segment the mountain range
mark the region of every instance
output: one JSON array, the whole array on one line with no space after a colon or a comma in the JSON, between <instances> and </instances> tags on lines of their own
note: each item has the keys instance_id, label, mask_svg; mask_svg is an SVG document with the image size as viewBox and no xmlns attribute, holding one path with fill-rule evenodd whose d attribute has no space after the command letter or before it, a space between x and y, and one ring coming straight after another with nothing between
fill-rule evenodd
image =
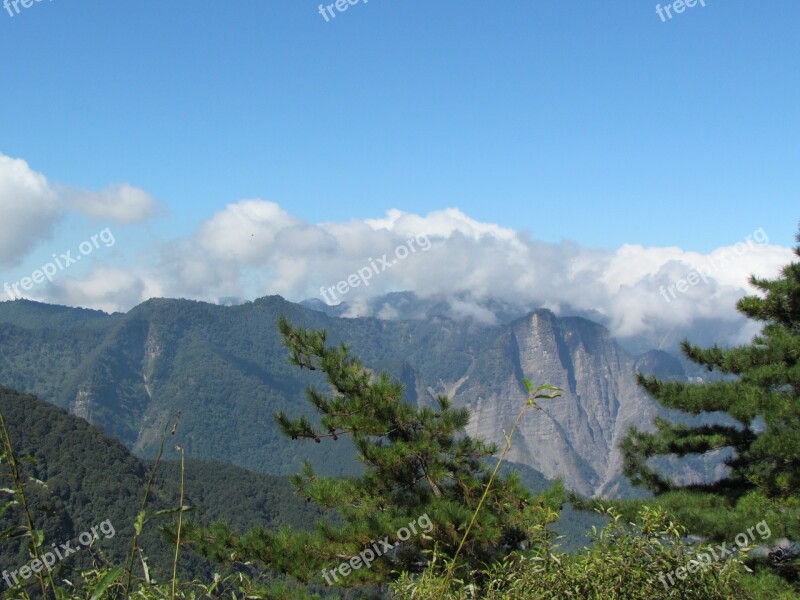
<instances>
[{"instance_id":1,"label":"mountain range","mask_svg":"<svg viewBox=\"0 0 800 600\"><path fill-rule=\"evenodd\" d=\"M508 459L537 471L547 479L562 478L568 488L587 496L618 496L632 493L621 473L621 456L617 445L630 426L648 429L659 409L635 384L636 371L668 378L687 378L683 364L671 354L656 350L634 355L622 347L603 326L581 317L560 317L545 308L517 316L511 307L494 306L494 319L472 314L454 318L435 303L417 304L413 295L399 294L382 300L393 311L390 318L349 318L345 307L329 307L317 301L296 304L275 295L240 304L218 305L181 299L152 299L123 314L49 305L21 300L0 303L0 384L33 394L103 429L141 457L153 457L169 420L179 411L183 448L191 458L220 460L260 472L281 475L296 473L304 460L310 460L321 474L352 474L360 469L347 438L318 444L288 440L279 433L272 414L281 409L291 416L315 416L304 395L307 385L326 386L319 375L290 366L275 323L281 314L295 325L327 331L329 343L347 343L371 370L388 372L405 385L405 400L425 406L444 393L473 411L467 433L501 445L525 399L522 378L563 388L563 397L543 403L541 411L529 411L518 430Z\"/></svg>"}]
</instances>

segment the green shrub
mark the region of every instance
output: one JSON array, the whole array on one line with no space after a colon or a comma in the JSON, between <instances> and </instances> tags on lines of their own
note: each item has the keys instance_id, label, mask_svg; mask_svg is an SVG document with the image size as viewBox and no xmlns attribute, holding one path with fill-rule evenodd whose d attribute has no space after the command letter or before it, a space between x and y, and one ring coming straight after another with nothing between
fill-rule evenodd
<instances>
[{"instance_id":1,"label":"green shrub","mask_svg":"<svg viewBox=\"0 0 800 600\"><path fill-rule=\"evenodd\" d=\"M705 547L692 545L685 541L686 530L674 522L664 510L644 507L639 513L635 523L626 523L613 508L605 512L613 519L604 529L592 531L593 545L576 554L557 553L550 544L522 553L511 554L501 563L473 573L469 580L453 580L444 591L441 561L435 557L427 571L419 578L404 573L392 587L394 597L400 600L464 600L478 598L489 600L549 599L646 600L673 598L688 600L741 600L769 598L797 598L785 582L770 574L752 574L740 559L732 558L709 564L693 573L686 573L683 581L673 575L674 585L670 585L666 574L687 566L692 559L705 551Z\"/></svg>"}]
</instances>

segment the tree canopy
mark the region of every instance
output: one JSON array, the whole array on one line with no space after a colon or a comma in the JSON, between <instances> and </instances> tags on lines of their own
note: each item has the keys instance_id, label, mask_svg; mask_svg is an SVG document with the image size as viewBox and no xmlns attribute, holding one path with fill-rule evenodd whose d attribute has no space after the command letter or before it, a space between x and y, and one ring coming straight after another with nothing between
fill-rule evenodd
<instances>
[{"instance_id":1,"label":"tree canopy","mask_svg":"<svg viewBox=\"0 0 800 600\"><path fill-rule=\"evenodd\" d=\"M622 446L625 453L625 473L635 484L644 486L656 494L660 503L670 507L693 532L720 539L727 539L765 517L775 533L773 542L784 536L794 540L800 539L800 493L800 331L800 262L790 262L774 280L752 276L749 281L759 292L738 300L737 311L763 325L760 333L747 345L725 348L718 346L700 348L685 340L682 344L683 353L692 361L722 375L720 380L700 383L661 380L639 375L639 382L663 407L694 415L723 414L702 423L656 418L656 432L630 431ZM716 480L684 485L663 477L651 459L659 457L684 457L717 453L724 450L729 453L724 460L726 472ZM793 251L800 258L800 244Z\"/></svg>"}]
</instances>

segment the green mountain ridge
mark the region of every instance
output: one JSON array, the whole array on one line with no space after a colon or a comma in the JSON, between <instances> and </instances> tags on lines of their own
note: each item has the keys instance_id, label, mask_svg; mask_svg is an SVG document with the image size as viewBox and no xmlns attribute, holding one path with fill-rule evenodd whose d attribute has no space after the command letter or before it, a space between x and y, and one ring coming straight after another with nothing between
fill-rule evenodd
<instances>
[{"instance_id":1,"label":"green mountain ridge","mask_svg":"<svg viewBox=\"0 0 800 600\"><path fill-rule=\"evenodd\" d=\"M405 400L424 406L442 393L471 408L476 416L469 432L493 441L501 440L505 415L513 414L521 397L520 376L548 379L570 391L564 402L575 415L557 414L561 405L547 406L538 426L546 426L551 414L558 421L558 456L542 455L538 464L531 449L509 459L541 471L548 468L547 479L564 475L566 483L584 493L621 479L615 461L594 452L591 441L620 435L616 420L631 416L618 414L616 393L636 394L633 378L634 360L617 347L604 327L578 317L560 319L544 308L510 324L484 325L469 319L456 321L440 316L426 320L387 321L373 318L348 319L332 316L272 296L235 306L220 306L191 300L150 299L125 314L108 314L21 301L0 303L0 383L34 394L101 427L105 432L118 438L138 456L153 457L170 416L180 411L186 454L195 459L217 459L256 471L281 475L296 473L307 459L323 474L344 475L359 472L350 441L296 444L281 436L272 416L276 411L316 418L304 395L309 384L324 385L319 375L290 367L275 325L280 314L302 327L327 330L330 342L346 342L371 370L388 372L405 384ZM549 324L532 352L527 349L533 321ZM649 419L644 396L633 397L637 424ZM533 428L523 432L519 447L523 449L543 433ZM558 358L545 372L531 371L550 356ZM647 368L656 373L664 359L649 357ZM626 385L602 383L609 372ZM598 365L580 372L588 357ZM589 417L589 428L575 420ZM605 442L603 452L612 453L612 446Z\"/></svg>"},{"instance_id":2,"label":"green mountain ridge","mask_svg":"<svg viewBox=\"0 0 800 600\"><path fill-rule=\"evenodd\" d=\"M133 527L152 466L135 457L119 441L108 437L97 427L31 395L0 386L0 406L23 476L41 481L30 480L25 489L36 526L44 531L46 547L76 540L83 533L103 522L109 523L114 533L97 539L96 548L103 556L121 565L127 557L132 539ZM188 520L206 525L218 520L227 521L236 531L244 532L258 524L272 530L284 525L299 529L309 528L324 515L318 508L298 499L288 478L252 472L222 462L187 460L185 468L185 504L196 508L187 514ZM149 513L178 506L180 495L180 468L174 446L182 440L179 426L174 436L168 436L164 457L170 459L160 465L148 508ZM166 544L157 528L164 520L145 525L141 543L156 574L165 574L171 562L172 548ZM0 543L0 564L12 571L30 562L25 538ZM218 566L190 553L181 560L182 575L186 577L209 576ZM79 552L59 563L59 575L66 577L75 569L90 566L90 552ZM15 506L0 516L0 532L24 522L19 507ZM6 462L0 465L3 487L10 487Z\"/></svg>"}]
</instances>

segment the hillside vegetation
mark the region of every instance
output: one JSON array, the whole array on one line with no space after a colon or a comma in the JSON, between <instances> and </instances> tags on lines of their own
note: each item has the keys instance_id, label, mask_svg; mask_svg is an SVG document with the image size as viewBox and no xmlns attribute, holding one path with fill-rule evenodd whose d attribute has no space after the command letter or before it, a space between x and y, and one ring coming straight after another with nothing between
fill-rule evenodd
<instances>
[{"instance_id":1,"label":"hillside vegetation","mask_svg":"<svg viewBox=\"0 0 800 600\"><path fill-rule=\"evenodd\" d=\"M118 564L124 561L131 547L133 527L152 465L135 457L119 442L109 438L98 428L32 396L0 386L0 408L19 466L20 477L27 482L24 490L30 512L48 544L74 540L102 522L108 522L106 535L100 535L96 548L98 561ZM297 500L288 478L255 473L221 462L188 460L185 464L184 504L194 508L186 517L197 524L209 525L218 521L228 522L234 531L244 532L257 523L270 530L286 526L298 529L305 529L324 516L320 508ZM0 541L0 563L9 571L30 562L28 540L17 526L24 521L20 504L7 504L12 499L7 492L1 497L8 508L0 514L0 531L12 531L12 535ZM180 469L175 450L164 452L173 459L160 464L151 494L151 508L154 512L177 506L180 495ZM155 579L166 579L170 573L171 555L158 526L173 524L161 517L145 528L140 543L147 551L148 561ZM181 575L188 578L212 576L219 567L196 554L187 554L181 564ZM74 579L77 571L92 566L91 553L78 552L58 564L57 576ZM8 469L10 456L4 452L0 488L13 489Z\"/></svg>"},{"instance_id":2,"label":"hillside vegetation","mask_svg":"<svg viewBox=\"0 0 800 600\"><path fill-rule=\"evenodd\" d=\"M299 326L325 330L332 344L346 342L373 370L391 372L404 386L404 400L419 406L435 406L437 395L446 394L456 405L470 408L473 418L467 429L471 436L502 444L502 430L510 428L508 404L522 392L520 381L523 370L564 389L565 398L558 411L545 407L546 418L524 422L510 460L546 474L545 479L563 478L567 486L584 494L630 494L630 487L620 471L621 459L615 445L630 424L644 426L655 413L655 403L637 388L633 377L636 369L661 376L680 376L680 364L664 353L650 353L640 358L628 356L603 327L582 318L559 318L544 309L506 323L493 325L442 318L389 321L332 317L274 296L237 306L219 306L187 300L151 299L123 315L49 306L26 301L0 302L0 383L30 393L84 418L120 440L139 457L153 458L158 448L162 431L171 417L180 410L184 447L190 457L221 460L253 470L278 475L292 475L309 459L326 475L353 475L359 472L355 449L347 438L333 447L291 445L272 418L274 411L299 412L312 419L315 410L303 400L305 387L321 382L318 374L292 368L287 362L275 324L281 314Z\"/></svg>"}]
</instances>

